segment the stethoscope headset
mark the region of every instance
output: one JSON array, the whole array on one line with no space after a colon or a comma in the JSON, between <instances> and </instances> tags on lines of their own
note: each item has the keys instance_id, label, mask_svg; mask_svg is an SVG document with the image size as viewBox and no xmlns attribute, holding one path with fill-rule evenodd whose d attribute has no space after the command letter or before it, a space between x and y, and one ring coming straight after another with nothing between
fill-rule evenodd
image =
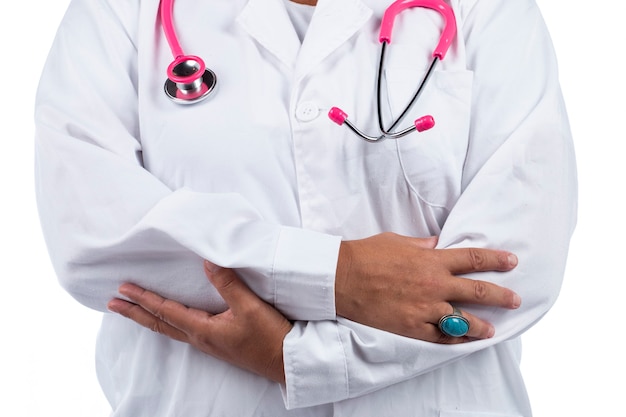
<instances>
[{"instance_id":1,"label":"stethoscope headset","mask_svg":"<svg viewBox=\"0 0 626 417\"><path fill-rule=\"evenodd\" d=\"M385 139L398 139L414 131L422 132L433 127L435 123L433 117L429 115L423 116L415 120L412 125L399 131L392 131L405 117L410 109L420 96L432 75L437 63L444 58L456 33L456 22L452 8L441 0L396 0L386 10L382 18L379 39L381 46L380 58L376 81L377 95L377 115L379 132L379 136L371 136L364 133L348 120L348 115L342 110L336 107L331 108L328 115L331 120L339 125L345 125L357 135L366 141L375 142ZM394 120L390 127L385 128L381 110L381 82L387 45L391 43L391 35L395 18L401 11L414 7L428 8L440 12L445 24L438 43L432 55L433 59L427 71L413 96L398 118ZM164 86L165 93L173 101L180 104L191 104L199 102L211 96L217 88L217 78L214 72L207 68L203 60L197 56L184 54L176 34L173 21L173 0L160 0L160 16L164 33L175 60L167 67L167 79Z\"/></svg>"}]
</instances>

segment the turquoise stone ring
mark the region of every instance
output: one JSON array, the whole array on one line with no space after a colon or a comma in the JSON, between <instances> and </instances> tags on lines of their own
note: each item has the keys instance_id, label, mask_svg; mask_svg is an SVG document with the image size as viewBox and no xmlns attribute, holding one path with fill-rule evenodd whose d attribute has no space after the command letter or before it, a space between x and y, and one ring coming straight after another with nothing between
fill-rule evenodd
<instances>
[{"instance_id":1,"label":"turquoise stone ring","mask_svg":"<svg viewBox=\"0 0 626 417\"><path fill-rule=\"evenodd\" d=\"M457 308L453 306L453 313L448 315L444 315L439 321L439 328L442 333L448 336L453 337L460 337L465 336L468 332L470 327L469 325L469 321L463 316L461 311Z\"/></svg>"}]
</instances>

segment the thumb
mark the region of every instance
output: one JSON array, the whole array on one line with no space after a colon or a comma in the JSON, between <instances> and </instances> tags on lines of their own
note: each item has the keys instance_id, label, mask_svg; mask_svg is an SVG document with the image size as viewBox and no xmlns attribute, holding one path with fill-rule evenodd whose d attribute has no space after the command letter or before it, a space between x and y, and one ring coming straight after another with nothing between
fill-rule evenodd
<instances>
[{"instance_id":1,"label":"thumb","mask_svg":"<svg viewBox=\"0 0 626 417\"><path fill-rule=\"evenodd\" d=\"M231 310L236 310L238 306L243 305L249 301L250 297L255 297L249 288L239 278L232 269L220 267L206 260L204 262L204 271L211 283L217 290Z\"/></svg>"}]
</instances>

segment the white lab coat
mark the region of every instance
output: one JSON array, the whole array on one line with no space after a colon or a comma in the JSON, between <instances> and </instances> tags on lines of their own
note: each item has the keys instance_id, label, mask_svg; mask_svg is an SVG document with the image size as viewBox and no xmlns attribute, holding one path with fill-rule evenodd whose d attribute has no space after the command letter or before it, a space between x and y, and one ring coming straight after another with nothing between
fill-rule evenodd
<instances>
[{"instance_id":1,"label":"white lab coat","mask_svg":"<svg viewBox=\"0 0 626 417\"><path fill-rule=\"evenodd\" d=\"M203 103L185 107L168 100L163 91L165 70L172 58L158 21L158 0L73 0L59 30L41 80L36 109L37 194L43 228L55 270L63 286L82 304L103 311L121 282L131 281L195 307L219 312L225 305L202 272L202 258L237 270L252 289L296 322L283 344L287 385L281 386L220 361L113 314L105 314L97 346L97 375L116 416L361 416L531 416L520 370L520 335L542 317L557 298L576 212L575 164L567 118L558 83L557 68L548 33L533 0L451 0L460 31L416 107L413 117L431 113L437 121L432 131L374 144L366 143L325 117L330 107L339 105L363 130L375 132L375 74L379 51L377 31L387 0L320 0L302 46L281 0L188 0L176 2L174 14L181 43L187 53L201 56L218 76L217 94ZM519 266L510 273L482 273L479 277L512 288L524 298L519 311L462 306L496 325L495 338L452 346L433 344L378 331L335 316L334 273L340 240L360 238L384 231L420 237L438 235L440 248L477 246L511 250L519 256ZM413 8L398 17L384 75L385 98L382 110L396 114L416 88L438 40L442 22L436 12Z\"/></svg>"}]
</instances>

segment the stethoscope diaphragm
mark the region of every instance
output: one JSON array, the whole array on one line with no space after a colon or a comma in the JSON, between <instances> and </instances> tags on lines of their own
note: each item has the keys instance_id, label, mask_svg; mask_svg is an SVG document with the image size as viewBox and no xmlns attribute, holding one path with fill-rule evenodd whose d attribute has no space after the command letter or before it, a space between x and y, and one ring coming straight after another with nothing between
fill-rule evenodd
<instances>
[{"instance_id":1,"label":"stethoscope diaphragm","mask_svg":"<svg viewBox=\"0 0 626 417\"><path fill-rule=\"evenodd\" d=\"M167 72L168 76L164 86L165 93L172 100L180 104L192 104L203 100L210 96L215 89L217 82L215 73L206 67L202 59L195 56L187 55L176 58L170 65Z\"/></svg>"}]
</instances>

